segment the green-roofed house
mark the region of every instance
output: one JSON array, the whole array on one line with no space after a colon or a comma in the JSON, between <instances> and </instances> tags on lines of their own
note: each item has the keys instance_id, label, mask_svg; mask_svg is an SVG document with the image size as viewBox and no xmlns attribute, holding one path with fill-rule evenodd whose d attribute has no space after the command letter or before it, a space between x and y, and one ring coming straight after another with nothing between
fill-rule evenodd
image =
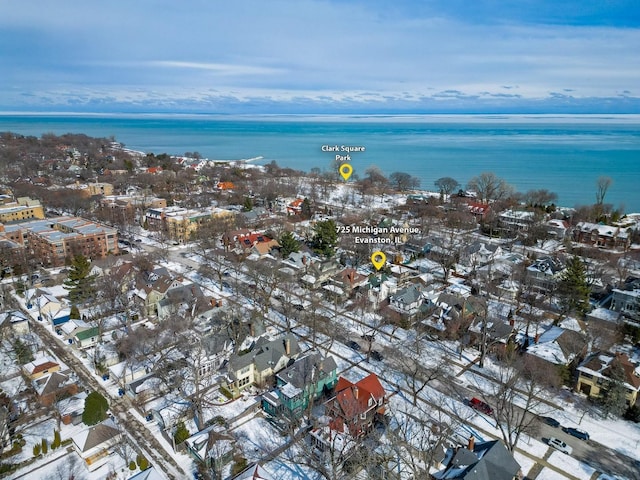
<instances>
[{"instance_id":1,"label":"green-roofed house","mask_svg":"<svg viewBox=\"0 0 640 480\"><path fill-rule=\"evenodd\" d=\"M98 341L100 337L99 331L99 327L91 327L75 332L73 339L78 348L83 349L95 345Z\"/></svg>"},{"instance_id":2,"label":"green-roofed house","mask_svg":"<svg viewBox=\"0 0 640 480\"><path fill-rule=\"evenodd\" d=\"M337 383L337 364L332 356L323 357L319 352L311 352L295 360L286 368L276 374L276 388L264 394L262 398L262 409L274 418L282 418L295 419L300 418L310 403L331 392Z\"/></svg>"}]
</instances>

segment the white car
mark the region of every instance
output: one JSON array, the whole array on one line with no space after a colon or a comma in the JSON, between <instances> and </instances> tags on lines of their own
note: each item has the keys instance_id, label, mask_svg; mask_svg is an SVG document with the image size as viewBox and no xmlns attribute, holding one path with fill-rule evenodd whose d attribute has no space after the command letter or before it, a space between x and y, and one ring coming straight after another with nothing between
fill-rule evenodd
<instances>
[{"instance_id":1,"label":"white car","mask_svg":"<svg viewBox=\"0 0 640 480\"><path fill-rule=\"evenodd\" d=\"M548 445L568 455L571 455L572 451L572 447L566 444L566 443L559 439L552 437L548 439Z\"/></svg>"}]
</instances>

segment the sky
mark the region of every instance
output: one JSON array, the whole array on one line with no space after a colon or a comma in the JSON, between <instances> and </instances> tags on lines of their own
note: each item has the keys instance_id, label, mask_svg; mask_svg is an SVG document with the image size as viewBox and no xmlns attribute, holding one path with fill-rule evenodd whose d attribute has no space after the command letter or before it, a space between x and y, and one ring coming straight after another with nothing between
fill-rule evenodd
<instances>
[{"instance_id":1,"label":"sky","mask_svg":"<svg viewBox=\"0 0 640 480\"><path fill-rule=\"evenodd\" d=\"M0 111L75 112L156 112L236 114L317 113L383 114L410 113L640 113L640 2L636 0L333 0L132 0L48 0L30 1L0 0Z\"/></svg>"}]
</instances>

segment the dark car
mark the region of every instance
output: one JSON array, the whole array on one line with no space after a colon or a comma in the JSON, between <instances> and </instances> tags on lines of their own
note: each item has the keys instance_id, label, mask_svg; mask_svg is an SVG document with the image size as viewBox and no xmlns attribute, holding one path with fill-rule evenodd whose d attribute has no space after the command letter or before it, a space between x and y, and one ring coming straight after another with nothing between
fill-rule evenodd
<instances>
[{"instance_id":1,"label":"dark car","mask_svg":"<svg viewBox=\"0 0 640 480\"><path fill-rule=\"evenodd\" d=\"M381 361L383 360L383 356L382 355L379 351L375 350L372 350L370 354L370 356L373 360L377 361Z\"/></svg>"},{"instance_id":2,"label":"dark car","mask_svg":"<svg viewBox=\"0 0 640 480\"><path fill-rule=\"evenodd\" d=\"M589 440L589 434L585 431L571 427L563 427L562 430L566 433L582 440Z\"/></svg>"},{"instance_id":3,"label":"dark car","mask_svg":"<svg viewBox=\"0 0 640 480\"><path fill-rule=\"evenodd\" d=\"M552 427L556 428L560 427L560 422L552 417L546 416L540 416L540 421Z\"/></svg>"},{"instance_id":4,"label":"dark car","mask_svg":"<svg viewBox=\"0 0 640 480\"><path fill-rule=\"evenodd\" d=\"M493 413L493 409L485 402L475 397L473 397L468 403L469 406L474 409L488 415L492 415Z\"/></svg>"},{"instance_id":5,"label":"dark car","mask_svg":"<svg viewBox=\"0 0 640 480\"><path fill-rule=\"evenodd\" d=\"M347 346L355 351L359 351L361 348L361 346L356 342L352 340L348 342L347 341Z\"/></svg>"}]
</instances>

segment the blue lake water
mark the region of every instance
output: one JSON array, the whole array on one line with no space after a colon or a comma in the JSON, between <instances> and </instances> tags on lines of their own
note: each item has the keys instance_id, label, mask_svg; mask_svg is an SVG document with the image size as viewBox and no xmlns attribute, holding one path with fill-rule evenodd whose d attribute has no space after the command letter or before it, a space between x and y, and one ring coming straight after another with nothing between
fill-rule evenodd
<instances>
[{"instance_id":1,"label":"blue lake water","mask_svg":"<svg viewBox=\"0 0 640 480\"><path fill-rule=\"evenodd\" d=\"M375 165L387 174L402 170L421 179L421 188L434 190L433 183L438 177L451 176L464 185L473 176L488 170L503 178L519 191L543 188L558 193L560 205L592 204L595 200L596 180L604 174L614 180L604 201L629 212L640 212L640 117L636 116L466 116L326 117L280 116L246 117L158 115L109 116L57 115L0 115L0 130L38 136L44 133L82 133L92 136L113 137L132 149L157 153L181 154L196 151L210 159L236 160L262 156L261 164L275 160L279 165L307 171L314 167L329 169L336 154L321 151L322 145L341 145L364 146L366 151L350 155L355 174L363 175L367 167Z\"/></svg>"}]
</instances>

